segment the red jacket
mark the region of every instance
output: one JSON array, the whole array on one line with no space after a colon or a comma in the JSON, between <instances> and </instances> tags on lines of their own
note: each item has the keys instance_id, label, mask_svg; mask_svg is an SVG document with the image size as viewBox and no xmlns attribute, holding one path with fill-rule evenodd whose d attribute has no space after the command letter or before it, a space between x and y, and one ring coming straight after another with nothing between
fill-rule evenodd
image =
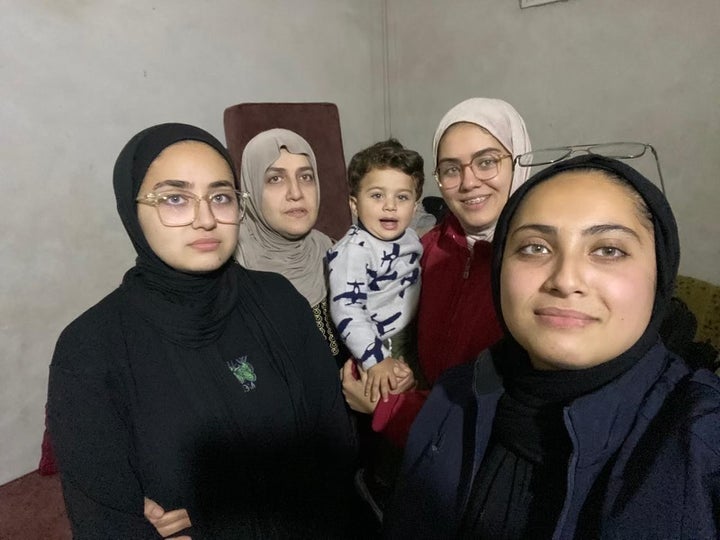
<instances>
[{"instance_id":1,"label":"red jacket","mask_svg":"<svg viewBox=\"0 0 720 540\"><path fill-rule=\"evenodd\" d=\"M449 213L443 221L421 238L424 250L421 261L422 281L418 317L418 360L422 375L431 387L446 369L475 359L477 355L500 338L502 331L495 314L491 290L490 275L492 244L484 241L476 242L472 251L468 248L464 231L455 216ZM380 401L375 409L372 425L374 430L382 433L398 446L404 446L410 426L426 399L429 391L416 390L398 395L391 395L388 402Z\"/></svg>"}]
</instances>

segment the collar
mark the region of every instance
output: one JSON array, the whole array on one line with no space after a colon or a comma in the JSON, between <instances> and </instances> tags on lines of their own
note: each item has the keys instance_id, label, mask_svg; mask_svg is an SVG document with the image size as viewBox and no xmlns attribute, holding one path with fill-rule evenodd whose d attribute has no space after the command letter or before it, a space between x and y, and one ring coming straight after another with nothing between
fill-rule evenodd
<instances>
[{"instance_id":1,"label":"collar","mask_svg":"<svg viewBox=\"0 0 720 540\"><path fill-rule=\"evenodd\" d=\"M576 399L565 408L566 425L573 443L575 454L579 457L578 466L582 467L606 458L617 450L635 424L640 414L645 418L652 418L663 402L668 392L683 377L689 373L687 366L682 362L674 360L662 343L658 341L640 360L621 376L595 391ZM663 384L657 384L662 378Z\"/></svg>"},{"instance_id":2,"label":"collar","mask_svg":"<svg viewBox=\"0 0 720 540\"><path fill-rule=\"evenodd\" d=\"M440 235L440 241L446 241L451 242L466 251L478 252L481 251L490 251L492 247L492 243L485 240L476 240L472 249L468 248L467 236L459 221L455 215L448 211L438 226Z\"/></svg>"},{"instance_id":3,"label":"collar","mask_svg":"<svg viewBox=\"0 0 720 540\"><path fill-rule=\"evenodd\" d=\"M392 242L396 242L400 240L406 235L407 229L402 232L399 236L395 238L390 240L386 240L378 237L371 232L366 228L358 216L356 226L358 229L363 231L375 239L381 242L391 243Z\"/></svg>"}]
</instances>

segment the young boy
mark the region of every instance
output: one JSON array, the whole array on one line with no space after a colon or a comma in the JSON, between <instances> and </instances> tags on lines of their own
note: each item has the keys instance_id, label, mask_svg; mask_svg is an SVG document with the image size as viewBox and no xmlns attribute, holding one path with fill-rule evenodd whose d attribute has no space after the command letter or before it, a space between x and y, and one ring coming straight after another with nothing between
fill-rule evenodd
<instances>
[{"instance_id":1,"label":"young boy","mask_svg":"<svg viewBox=\"0 0 720 540\"><path fill-rule=\"evenodd\" d=\"M389 392L412 376L412 372L402 360L405 353L401 332L415 316L420 290L420 261L422 246L416 233L409 227L422 192L424 180L423 159L417 152L404 148L395 138L375 144L353 155L348 168L351 208L358 221L328 252L328 259L331 317L343 340L359 366L368 375L365 392L374 402L381 396L386 399Z\"/></svg>"}]
</instances>

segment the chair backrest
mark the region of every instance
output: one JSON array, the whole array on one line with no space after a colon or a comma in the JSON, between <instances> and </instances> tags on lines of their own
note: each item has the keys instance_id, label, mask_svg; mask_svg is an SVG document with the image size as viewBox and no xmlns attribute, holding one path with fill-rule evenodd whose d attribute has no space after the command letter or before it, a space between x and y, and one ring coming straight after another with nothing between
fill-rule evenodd
<instances>
[{"instance_id":1,"label":"chair backrest","mask_svg":"<svg viewBox=\"0 0 720 540\"><path fill-rule=\"evenodd\" d=\"M338 110L336 105L331 103L243 103L226 108L224 112L224 126L227 146L237 171L241 170L242 152L249 140L262 131L274 128L284 128L294 131L306 139L316 155L321 195L321 201L318 219L314 227L334 239L339 239L344 235L351 224L351 215L348 202L349 190L346 178L346 171Z\"/></svg>"}]
</instances>

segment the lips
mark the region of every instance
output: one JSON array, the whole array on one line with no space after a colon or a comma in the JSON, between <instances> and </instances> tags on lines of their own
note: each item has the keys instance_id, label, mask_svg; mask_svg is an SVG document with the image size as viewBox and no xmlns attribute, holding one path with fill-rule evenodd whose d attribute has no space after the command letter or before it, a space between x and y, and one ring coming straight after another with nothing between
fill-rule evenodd
<instances>
[{"instance_id":1,"label":"lips","mask_svg":"<svg viewBox=\"0 0 720 540\"><path fill-rule=\"evenodd\" d=\"M287 216L299 218L304 217L308 214L307 210L303 208L294 208L284 212Z\"/></svg>"},{"instance_id":2,"label":"lips","mask_svg":"<svg viewBox=\"0 0 720 540\"><path fill-rule=\"evenodd\" d=\"M465 199L461 202L464 204L469 206L480 205L484 203L489 199L491 195L487 194L489 195L481 195L476 197Z\"/></svg>"},{"instance_id":3,"label":"lips","mask_svg":"<svg viewBox=\"0 0 720 540\"><path fill-rule=\"evenodd\" d=\"M201 238L189 244L189 246L199 251L214 251L220 245L220 241L214 238Z\"/></svg>"},{"instance_id":4,"label":"lips","mask_svg":"<svg viewBox=\"0 0 720 540\"><path fill-rule=\"evenodd\" d=\"M379 220L381 227L386 230L393 230L397 229L398 225L398 221L397 219L389 218L385 218Z\"/></svg>"},{"instance_id":5,"label":"lips","mask_svg":"<svg viewBox=\"0 0 720 540\"><path fill-rule=\"evenodd\" d=\"M544 325L546 325L557 328L581 328L598 321L597 318L583 312L569 309L565 309L553 307L535 309L534 313Z\"/></svg>"}]
</instances>

